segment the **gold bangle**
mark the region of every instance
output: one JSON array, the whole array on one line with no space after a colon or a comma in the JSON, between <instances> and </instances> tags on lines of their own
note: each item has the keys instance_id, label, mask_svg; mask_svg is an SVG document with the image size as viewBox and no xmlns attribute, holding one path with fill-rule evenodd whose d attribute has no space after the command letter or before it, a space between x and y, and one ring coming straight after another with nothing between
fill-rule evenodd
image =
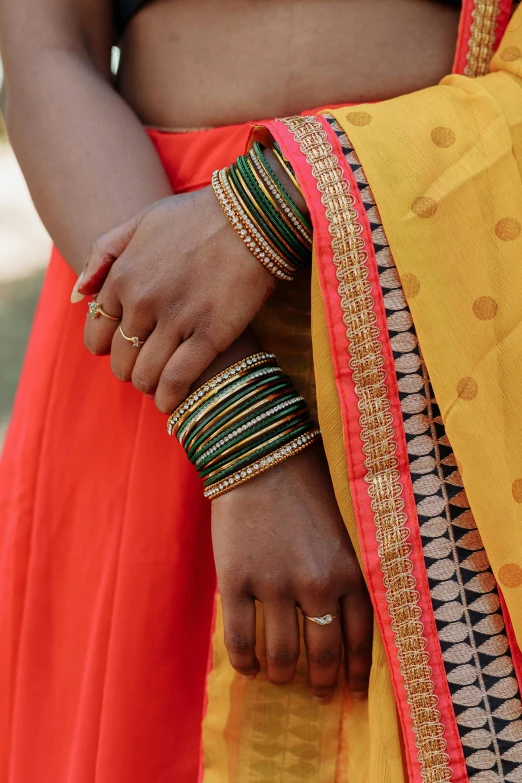
<instances>
[{"instance_id":1,"label":"gold bangle","mask_svg":"<svg viewBox=\"0 0 522 783\"><path fill-rule=\"evenodd\" d=\"M219 204L236 232L258 261L264 265L273 275L279 279L291 282L294 278L282 270L279 264L272 259L273 251L246 214L242 213L239 204L232 201L232 195L227 196L228 186L220 176L220 172L215 172L212 179L212 185ZM254 239L249 235L253 235Z\"/></svg>"},{"instance_id":2,"label":"gold bangle","mask_svg":"<svg viewBox=\"0 0 522 783\"><path fill-rule=\"evenodd\" d=\"M205 406L190 423L188 430L185 432L182 426L178 430L177 437L180 443L185 447L190 448L189 443L191 432L203 416L211 415L212 410L216 404L226 401L229 393L235 393L241 390L242 386L248 388L248 384L252 376L237 379L243 383L228 389L224 389L222 394L214 400L210 400L210 404ZM252 396L258 393L270 388L270 384L252 390L243 396L236 402L241 403L247 400ZM226 408L211 420L200 433L202 434L215 420L219 421L227 412ZM283 374L281 369L277 375ZM234 404L232 408L237 407ZM268 370L273 368L265 368Z\"/></svg>"},{"instance_id":3,"label":"gold bangle","mask_svg":"<svg viewBox=\"0 0 522 783\"><path fill-rule=\"evenodd\" d=\"M308 232L295 211L279 192L273 183L266 169L256 155L254 150L250 150L249 156L255 170L259 177L264 180L267 189L274 197L279 205L279 211L285 215L292 225L302 236L309 245L312 245L313 241L312 237Z\"/></svg>"},{"instance_id":4,"label":"gold bangle","mask_svg":"<svg viewBox=\"0 0 522 783\"><path fill-rule=\"evenodd\" d=\"M244 375L247 371L256 367L260 367L275 361L276 357L274 353L259 352L236 362L210 378L185 399L173 412L168 419L168 425L173 429L180 419L191 410L195 403L200 403L213 392L217 391L235 379Z\"/></svg>"},{"instance_id":5,"label":"gold bangle","mask_svg":"<svg viewBox=\"0 0 522 783\"><path fill-rule=\"evenodd\" d=\"M254 417L251 421L231 432L229 437L233 438L240 434L255 423L258 423L259 419L266 418L270 415L274 415L278 411L295 404L299 402L305 403L304 397L296 396L282 402L264 412L264 413ZM194 459L204 459L226 443L225 439L223 438L217 441L213 446L201 452L201 446L194 456ZM212 440L216 437L214 432ZM220 429L225 430L226 426Z\"/></svg>"},{"instance_id":6,"label":"gold bangle","mask_svg":"<svg viewBox=\"0 0 522 783\"><path fill-rule=\"evenodd\" d=\"M283 425L287 426L284 432L280 433L277 437L283 437L290 429L291 423L302 414L302 410L297 412L293 412L287 416L250 435L221 453L206 463L206 468L212 466L216 461L221 459L231 453L233 454L238 448L240 449L253 440L272 431L273 429ZM269 444L272 440L270 439L265 443ZM248 456L248 452L243 456Z\"/></svg>"},{"instance_id":7,"label":"gold bangle","mask_svg":"<svg viewBox=\"0 0 522 783\"><path fill-rule=\"evenodd\" d=\"M285 446L280 449L275 451L251 465L241 469L229 478L208 487L204 491L204 496L210 499L214 499L251 479L299 452L316 442L321 437L320 429L316 429L311 432L298 437Z\"/></svg>"},{"instance_id":8,"label":"gold bangle","mask_svg":"<svg viewBox=\"0 0 522 783\"><path fill-rule=\"evenodd\" d=\"M241 376L235 379L233 383L211 393L201 400L201 406L198 406L191 411L192 419L183 421L177 430L176 435L179 442L184 445L191 436L191 433L202 417L207 415L219 404L226 401L230 395L240 391L246 387L247 389L251 379L256 380L265 376L269 376L274 369L270 367L256 369L251 376ZM223 411L218 416L219 419L227 411Z\"/></svg>"},{"instance_id":9,"label":"gold bangle","mask_svg":"<svg viewBox=\"0 0 522 783\"><path fill-rule=\"evenodd\" d=\"M209 474L204 477L205 482L209 481L214 476L224 471L232 470L237 463L242 461L255 453L256 449L254 448L244 454L242 454L240 459L231 459L230 462ZM275 441L290 433L292 428L289 426L287 430L269 439L263 446L268 447Z\"/></svg>"},{"instance_id":10,"label":"gold bangle","mask_svg":"<svg viewBox=\"0 0 522 783\"><path fill-rule=\"evenodd\" d=\"M228 421L212 433L210 440L213 440L220 437L218 436L224 431L234 426L234 424L244 418L244 412L240 412L240 413ZM266 398L255 403L249 410L249 415L256 412L254 411L266 404L270 404L280 398L285 392L281 391L279 392L274 392L266 397ZM203 450L206 442L197 449L195 456L198 458L199 452ZM295 401L304 399L301 397L291 398ZM202 453L200 457L204 457Z\"/></svg>"},{"instance_id":11,"label":"gold bangle","mask_svg":"<svg viewBox=\"0 0 522 783\"><path fill-rule=\"evenodd\" d=\"M226 168L218 173L218 180L221 192L214 187L218 200L223 196L223 203L220 201L222 207L231 222L233 227L247 246L259 261L265 265L274 275L280 277L284 274L284 261L278 253L259 230L249 215L243 208L241 202L236 195L231 184L228 179Z\"/></svg>"},{"instance_id":12,"label":"gold bangle","mask_svg":"<svg viewBox=\"0 0 522 783\"><path fill-rule=\"evenodd\" d=\"M304 198L304 194L296 178L294 173L289 169L290 164L277 150L275 147L270 147L271 150L284 169L286 173L302 197Z\"/></svg>"},{"instance_id":13,"label":"gold bangle","mask_svg":"<svg viewBox=\"0 0 522 783\"><path fill-rule=\"evenodd\" d=\"M302 231L301 232L302 224L290 209L283 206L286 203L273 187L267 174L263 171L266 181L264 179L256 164L258 164L257 157L250 155L251 164L249 167L252 174L255 178L260 188L273 207L278 213L290 230L294 232L303 245L308 249L312 242L311 238Z\"/></svg>"},{"instance_id":14,"label":"gold bangle","mask_svg":"<svg viewBox=\"0 0 522 783\"><path fill-rule=\"evenodd\" d=\"M213 439L220 434L219 433L228 428L238 420L244 417L244 411L239 413L230 420L226 422L216 430L210 434L209 438L200 445L197 450L198 452L205 446L208 441ZM197 439L198 439L207 432L210 427L217 421L219 422L230 409L230 408L222 411L210 421L205 426L198 434ZM270 386L268 386L269 393L266 398L256 403L250 410L251 410L266 403L267 400L271 402L276 396L276 392L270 392ZM241 398L238 402L241 402L250 397L253 392ZM264 388L254 390L257 392L264 391ZM205 410L208 412L209 408ZM184 442L186 443L186 438Z\"/></svg>"},{"instance_id":15,"label":"gold bangle","mask_svg":"<svg viewBox=\"0 0 522 783\"><path fill-rule=\"evenodd\" d=\"M269 236L265 235L263 231L259 228L256 220L252 214L249 208L245 203L242 197L238 192L234 182L229 178L227 170L227 181L229 186L232 190L235 197L241 206L241 207L249 219L258 229L262 235L265 241L272 249L274 254L277 255L277 261L274 261L279 264L282 269L291 274L294 274L296 270L295 266L281 255L279 250L275 246L273 242Z\"/></svg>"},{"instance_id":16,"label":"gold bangle","mask_svg":"<svg viewBox=\"0 0 522 783\"><path fill-rule=\"evenodd\" d=\"M288 254L292 257L296 257L296 255L285 239L281 234L277 227L273 224L272 228L276 233L279 240L285 247ZM237 190L235 184L229 179L231 185L234 189L236 196L240 199L243 206L253 221L256 222L248 206L244 202ZM251 192L240 171L236 170L236 175L241 182L246 192L251 196ZM273 247L273 243L269 236L265 235L266 240L270 242ZM295 273L296 268L291 270ZM287 263L291 263L287 258Z\"/></svg>"}]
</instances>

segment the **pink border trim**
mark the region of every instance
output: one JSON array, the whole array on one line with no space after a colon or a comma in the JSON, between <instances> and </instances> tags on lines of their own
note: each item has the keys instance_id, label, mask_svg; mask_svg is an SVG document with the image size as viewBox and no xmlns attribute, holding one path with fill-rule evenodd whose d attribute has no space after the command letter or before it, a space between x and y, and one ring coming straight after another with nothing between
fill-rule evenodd
<instances>
[{"instance_id":1,"label":"pink border trim","mask_svg":"<svg viewBox=\"0 0 522 783\"><path fill-rule=\"evenodd\" d=\"M366 481L357 400L348 361L346 328L340 303L336 273L325 211L316 183L296 141L284 125L275 121L266 124L284 152L291 161L311 212L314 231L314 244L324 300L337 388L341 408L352 495L355 509L365 571L378 623L387 653L405 744L409 781L423 783L411 718L402 679L387 603L385 587L382 580L373 515ZM412 557L427 645L438 704L445 730L445 737L454 783L464 783L468 778L460 739L448 685L430 597L411 480L393 359L389 340L383 338L381 342L388 381L389 398L394 419L395 436L403 494L413 550ZM326 133L354 195L369 258L368 268L381 335L388 335L384 306L370 229L355 180L342 152L337 138L327 122L321 116L317 117Z\"/></svg>"},{"instance_id":2,"label":"pink border trim","mask_svg":"<svg viewBox=\"0 0 522 783\"><path fill-rule=\"evenodd\" d=\"M471 32L472 20L472 14L476 5L476 0L463 0L463 5L459 25L459 29L456 50L453 67L453 73L460 74L464 74L467 62L467 57ZM494 50L496 50L507 28L511 16L512 4L512 0L500 0L500 5L497 20Z\"/></svg>"}]
</instances>

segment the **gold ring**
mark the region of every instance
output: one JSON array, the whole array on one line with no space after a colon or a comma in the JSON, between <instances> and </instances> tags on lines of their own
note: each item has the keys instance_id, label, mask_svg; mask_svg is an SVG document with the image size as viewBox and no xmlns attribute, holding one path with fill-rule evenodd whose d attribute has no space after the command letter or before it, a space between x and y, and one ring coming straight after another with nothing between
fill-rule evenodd
<instances>
[{"instance_id":1,"label":"gold ring","mask_svg":"<svg viewBox=\"0 0 522 783\"><path fill-rule=\"evenodd\" d=\"M331 624L335 619L339 617L339 611L333 615L328 613L323 616L319 617L315 617L304 615L305 618L319 625L323 626Z\"/></svg>"},{"instance_id":2,"label":"gold ring","mask_svg":"<svg viewBox=\"0 0 522 783\"><path fill-rule=\"evenodd\" d=\"M122 319L110 315L104 311L99 303L97 301L95 296L92 301L88 303L88 315L94 320L100 315L109 320L114 321L119 321Z\"/></svg>"},{"instance_id":3,"label":"gold ring","mask_svg":"<svg viewBox=\"0 0 522 783\"><path fill-rule=\"evenodd\" d=\"M145 340L140 340L139 337L134 336L132 337L127 336L123 331L123 330L120 324L119 329L119 330L122 336L126 341L131 342L134 348L138 348L145 343Z\"/></svg>"}]
</instances>

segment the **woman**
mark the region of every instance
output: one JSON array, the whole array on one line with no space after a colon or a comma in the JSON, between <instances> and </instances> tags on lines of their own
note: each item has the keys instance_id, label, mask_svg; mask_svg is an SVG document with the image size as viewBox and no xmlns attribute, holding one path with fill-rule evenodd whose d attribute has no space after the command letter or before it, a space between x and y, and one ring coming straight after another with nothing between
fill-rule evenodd
<instances>
[{"instance_id":1,"label":"woman","mask_svg":"<svg viewBox=\"0 0 522 783\"><path fill-rule=\"evenodd\" d=\"M520 176L512 152L520 146L520 15L512 21L490 75L480 80L510 19L509 2L466 3L462 13L455 76L439 87L373 106L346 109L347 102L393 97L437 82L450 68L459 14L430 2L367 3L296 10L294 3L230 8L151 2L124 28L117 93L109 85L110 18L106 6L65 9L58 0L48 8L4 5L2 50L6 61L8 126L39 211L77 274L94 238L127 220L96 243L76 292L97 293L84 335L91 352L111 355L112 372L152 397L166 415L211 376L258 349L273 350L312 404L306 275L271 295L250 333L241 335L274 287L272 277L234 232L208 184L212 170L227 167L244 152L251 126L220 127L252 118L297 113L306 105L345 105L322 115L261 124L255 135L303 217L311 214L314 232L312 302L315 381L328 470L316 445L212 501L213 546L222 600L212 617L214 591L207 516L200 485L180 448L163 437L164 418L130 386L118 385L103 360L79 352L85 305L64 305L75 279L56 252L48 275L4 459L1 501L6 511L2 546L3 710L2 771L5 780L359 780L518 780L521 774L517 588L521 583L515 521L519 498L516 384L510 358L516 351L515 261L520 233ZM363 697L369 670L370 610L350 539L363 569L376 612L368 703ZM136 117L149 126L219 126L181 135L149 130L152 148ZM405 291L443 416L438 412L401 286ZM301 607L308 664L297 658L300 648L296 606ZM348 687L336 687L343 633ZM481 457L476 417L495 459ZM254 596L263 604L264 631L256 634ZM473 517L450 442L460 455ZM215 628L209 674L205 677L212 624ZM225 76L231 91L213 98ZM464 268L471 250L476 259L470 276ZM289 26L299 44L290 58ZM494 477L495 491L484 492L485 476ZM32 97L40 110L26 123ZM469 330L468 309L482 330ZM211 34L203 39L201 8ZM171 189L198 193L168 198Z\"/></svg>"}]
</instances>

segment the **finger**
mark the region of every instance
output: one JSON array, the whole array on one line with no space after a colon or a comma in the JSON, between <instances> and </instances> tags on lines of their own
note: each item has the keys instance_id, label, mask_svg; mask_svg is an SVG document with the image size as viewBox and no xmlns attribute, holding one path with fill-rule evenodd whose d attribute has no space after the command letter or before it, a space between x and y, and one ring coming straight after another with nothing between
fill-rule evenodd
<instances>
[{"instance_id":1,"label":"finger","mask_svg":"<svg viewBox=\"0 0 522 783\"><path fill-rule=\"evenodd\" d=\"M97 239L92 246L84 268L74 289L84 295L93 295L99 292L115 260L125 251L138 227L148 210L148 208L126 222Z\"/></svg>"},{"instance_id":2,"label":"finger","mask_svg":"<svg viewBox=\"0 0 522 783\"><path fill-rule=\"evenodd\" d=\"M140 391L149 396L155 395L162 372L164 368L180 344L180 336L172 331L168 332L157 326L137 355L132 374L132 384Z\"/></svg>"},{"instance_id":3,"label":"finger","mask_svg":"<svg viewBox=\"0 0 522 783\"><path fill-rule=\"evenodd\" d=\"M89 351L96 355L106 355L110 353L114 335L120 324L120 320L111 320L98 313L93 318L89 313L87 316L84 331L84 342ZM121 319L123 312L123 308L119 299L110 283L110 276L108 280L103 286L95 301L99 304L103 311L114 318Z\"/></svg>"},{"instance_id":4,"label":"finger","mask_svg":"<svg viewBox=\"0 0 522 783\"><path fill-rule=\"evenodd\" d=\"M319 700L326 702L330 699L336 686L342 653L342 636L339 616L327 625L318 625L304 616L304 639L307 651L308 663L308 680L310 693ZM329 612L334 616L338 610L331 607ZM310 616L322 616L326 613L309 615Z\"/></svg>"},{"instance_id":5,"label":"finger","mask_svg":"<svg viewBox=\"0 0 522 783\"><path fill-rule=\"evenodd\" d=\"M362 584L360 589L352 592L341 600L341 622L344 640L346 674L348 687L357 698L365 698L367 694L372 660L373 614L373 610L367 589L361 577Z\"/></svg>"},{"instance_id":6,"label":"finger","mask_svg":"<svg viewBox=\"0 0 522 783\"><path fill-rule=\"evenodd\" d=\"M156 405L160 411L169 415L188 395L191 387L194 383L215 358L218 352L208 340L201 338L194 334L179 346L165 367L161 375L155 397Z\"/></svg>"},{"instance_id":7,"label":"finger","mask_svg":"<svg viewBox=\"0 0 522 783\"><path fill-rule=\"evenodd\" d=\"M125 310L121 324L114 334L111 347L111 370L118 379L125 382L131 381L135 364L139 354L154 332L154 323L150 321L140 320L132 316L126 316Z\"/></svg>"},{"instance_id":8,"label":"finger","mask_svg":"<svg viewBox=\"0 0 522 783\"><path fill-rule=\"evenodd\" d=\"M253 598L249 597L238 598L237 596L229 597L225 593L222 597L222 603L224 622L225 644L232 667L239 673L247 677L256 676L259 671L260 667L255 651L256 635L256 617L255 602Z\"/></svg>"},{"instance_id":9,"label":"finger","mask_svg":"<svg viewBox=\"0 0 522 783\"><path fill-rule=\"evenodd\" d=\"M284 684L290 682L294 676L299 656L299 625L295 603L263 604L267 676L268 680L275 684Z\"/></svg>"}]
</instances>

